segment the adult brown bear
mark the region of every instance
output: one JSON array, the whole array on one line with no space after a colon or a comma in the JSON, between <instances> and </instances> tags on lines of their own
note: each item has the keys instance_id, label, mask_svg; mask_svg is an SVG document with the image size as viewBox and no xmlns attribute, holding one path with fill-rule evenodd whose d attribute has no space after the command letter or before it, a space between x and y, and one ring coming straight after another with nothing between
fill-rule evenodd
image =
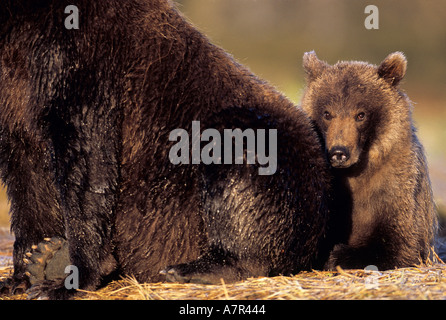
<instances>
[{"instance_id":1,"label":"adult brown bear","mask_svg":"<svg viewBox=\"0 0 446 320\"><path fill-rule=\"evenodd\" d=\"M287 274L312 267L327 220L327 169L321 146L306 116L272 87L252 74L190 25L179 13L172 2L163 0L43 1L18 0L0 2L0 169L11 203L11 221L16 240L14 246L14 285L28 282L26 267L32 246L45 238L62 239L67 242L69 262L78 269L80 289L95 289L103 278L113 271L133 275L140 281L178 280L211 283L221 278L231 282L251 276ZM168 139L173 130L183 129L190 134L193 121L200 121L201 129L277 130L277 167L274 174L260 175L260 164L174 164L168 156L175 142ZM61 279L50 281L42 274L36 276L33 291L36 297L65 298L71 294ZM64 22L68 5L75 5L79 14L79 29L67 29Z\"/></svg>"}]
</instances>

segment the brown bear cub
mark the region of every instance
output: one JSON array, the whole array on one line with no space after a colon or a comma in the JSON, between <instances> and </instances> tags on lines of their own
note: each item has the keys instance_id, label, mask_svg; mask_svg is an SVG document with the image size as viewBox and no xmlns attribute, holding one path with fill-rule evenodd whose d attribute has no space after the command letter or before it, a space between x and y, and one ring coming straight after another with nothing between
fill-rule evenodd
<instances>
[{"instance_id":1,"label":"brown bear cub","mask_svg":"<svg viewBox=\"0 0 446 320\"><path fill-rule=\"evenodd\" d=\"M369 265L376 265L380 270L417 265L429 257L437 225L434 202L423 148L417 137L412 118L412 105L409 99L399 88L398 84L405 75L407 62L405 56L399 52L392 53L378 66L360 62L340 62L332 66L318 59L314 52L304 54L303 63L307 78L307 87L302 99L302 107L312 119L324 142L328 160L331 164L334 180L336 214L332 216L328 240L334 247L325 267L332 269L338 265L344 268L363 268Z\"/></svg>"}]
</instances>

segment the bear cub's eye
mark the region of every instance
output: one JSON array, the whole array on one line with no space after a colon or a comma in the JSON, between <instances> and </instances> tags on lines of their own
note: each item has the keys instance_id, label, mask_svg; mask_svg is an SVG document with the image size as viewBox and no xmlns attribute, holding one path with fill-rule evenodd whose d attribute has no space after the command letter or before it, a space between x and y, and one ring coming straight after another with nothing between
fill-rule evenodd
<instances>
[{"instance_id":1,"label":"bear cub's eye","mask_svg":"<svg viewBox=\"0 0 446 320\"><path fill-rule=\"evenodd\" d=\"M359 112L361 113L357 114L356 119L356 121L363 121L365 118L365 113L363 112Z\"/></svg>"},{"instance_id":2,"label":"bear cub's eye","mask_svg":"<svg viewBox=\"0 0 446 320\"><path fill-rule=\"evenodd\" d=\"M331 112L325 111L324 114L324 118L327 120L331 120L333 118L331 114L329 113Z\"/></svg>"}]
</instances>

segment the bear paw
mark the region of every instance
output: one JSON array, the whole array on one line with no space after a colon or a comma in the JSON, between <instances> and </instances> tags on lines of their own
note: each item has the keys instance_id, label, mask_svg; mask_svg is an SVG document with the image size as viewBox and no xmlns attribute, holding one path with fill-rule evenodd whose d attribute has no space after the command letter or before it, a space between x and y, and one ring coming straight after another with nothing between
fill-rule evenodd
<instances>
[{"instance_id":1,"label":"bear paw","mask_svg":"<svg viewBox=\"0 0 446 320\"><path fill-rule=\"evenodd\" d=\"M65 271L65 267L71 264L70 262L68 248L68 243L65 239L58 237L53 237L51 238L45 238L44 241L32 247L32 251L26 253L26 257L24 261L27 265L27 269L25 273L28 277L31 285L47 280L56 280L64 279L66 276Z\"/></svg>"},{"instance_id":2,"label":"bear paw","mask_svg":"<svg viewBox=\"0 0 446 320\"><path fill-rule=\"evenodd\" d=\"M19 294L23 294L27 289L29 285L27 280L23 279L15 279L11 277L12 278L7 278L2 281L0 281L0 294L14 294L12 295Z\"/></svg>"},{"instance_id":3,"label":"bear paw","mask_svg":"<svg viewBox=\"0 0 446 320\"><path fill-rule=\"evenodd\" d=\"M169 266L160 272L160 274L165 276L167 282L191 283L202 284L217 284L221 283L221 279L228 283L240 280L244 278L243 273L240 269L230 265L226 265L218 263L210 263L204 259L201 259L188 263Z\"/></svg>"}]
</instances>

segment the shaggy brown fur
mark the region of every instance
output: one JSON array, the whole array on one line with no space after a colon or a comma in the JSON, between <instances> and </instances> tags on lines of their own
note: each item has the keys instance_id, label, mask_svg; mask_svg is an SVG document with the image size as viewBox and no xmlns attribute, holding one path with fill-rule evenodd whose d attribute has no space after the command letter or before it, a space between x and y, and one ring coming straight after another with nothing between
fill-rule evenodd
<instances>
[{"instance_id":1,"label":"shaggy brown fur","mask_svg":"<svg viewBox=\"0 0 446 320\"><path fill-rule=\"evenodd\" d=\"M339 213L332 217L331 238L336 244L327 267L362 268L368 265L375 265L382 269L415 265L429 256L436 228L436 216L426 161L412 121L412 104L398 86L406 71L406 60L403 54L398 52L391 54L377 67L363 62L340 62L332 66L318 59L313 51L304 55L304 68L307 74L308 85L302 100L302 108L310 115L322 136L335 179L337 196L335 200Z\"/></svg>"},{"instance_id":2,"label":"shaggy brown fur","mask_svg":"<svg viewBox=\"0 0 446 320\"><path fill-rule=\"evenodd\" d=\"M12 229L16 236L14 248L14 282L28 281L24 257L33 244L51 237L65 238L68 242L69 261L79 269L79 284L82 289L95 289L103 278L114 270L122 274L132 274L140 281L157 281L161 280L206 282L233 281L252 276L287 274L312 267L327 220L328 169L317 136L305 114L268 84L253 75L195 29L182 17L171 2L163 0L43 1L19 0L0 2L0 168L11 202ZM259 176L257 165L174 165L169 160L169 149L175 143L169 140L169 132L180 127L190 132L192 120L199 120L203 128L278 129L277 172L269 176ZM34 284L35 297L65 298L69 294L60 280ZM64 28L65 6L75 4L80 10L79 30ZM52 256L45 249L42 256Z\"/></svg>"}]
</instances>

